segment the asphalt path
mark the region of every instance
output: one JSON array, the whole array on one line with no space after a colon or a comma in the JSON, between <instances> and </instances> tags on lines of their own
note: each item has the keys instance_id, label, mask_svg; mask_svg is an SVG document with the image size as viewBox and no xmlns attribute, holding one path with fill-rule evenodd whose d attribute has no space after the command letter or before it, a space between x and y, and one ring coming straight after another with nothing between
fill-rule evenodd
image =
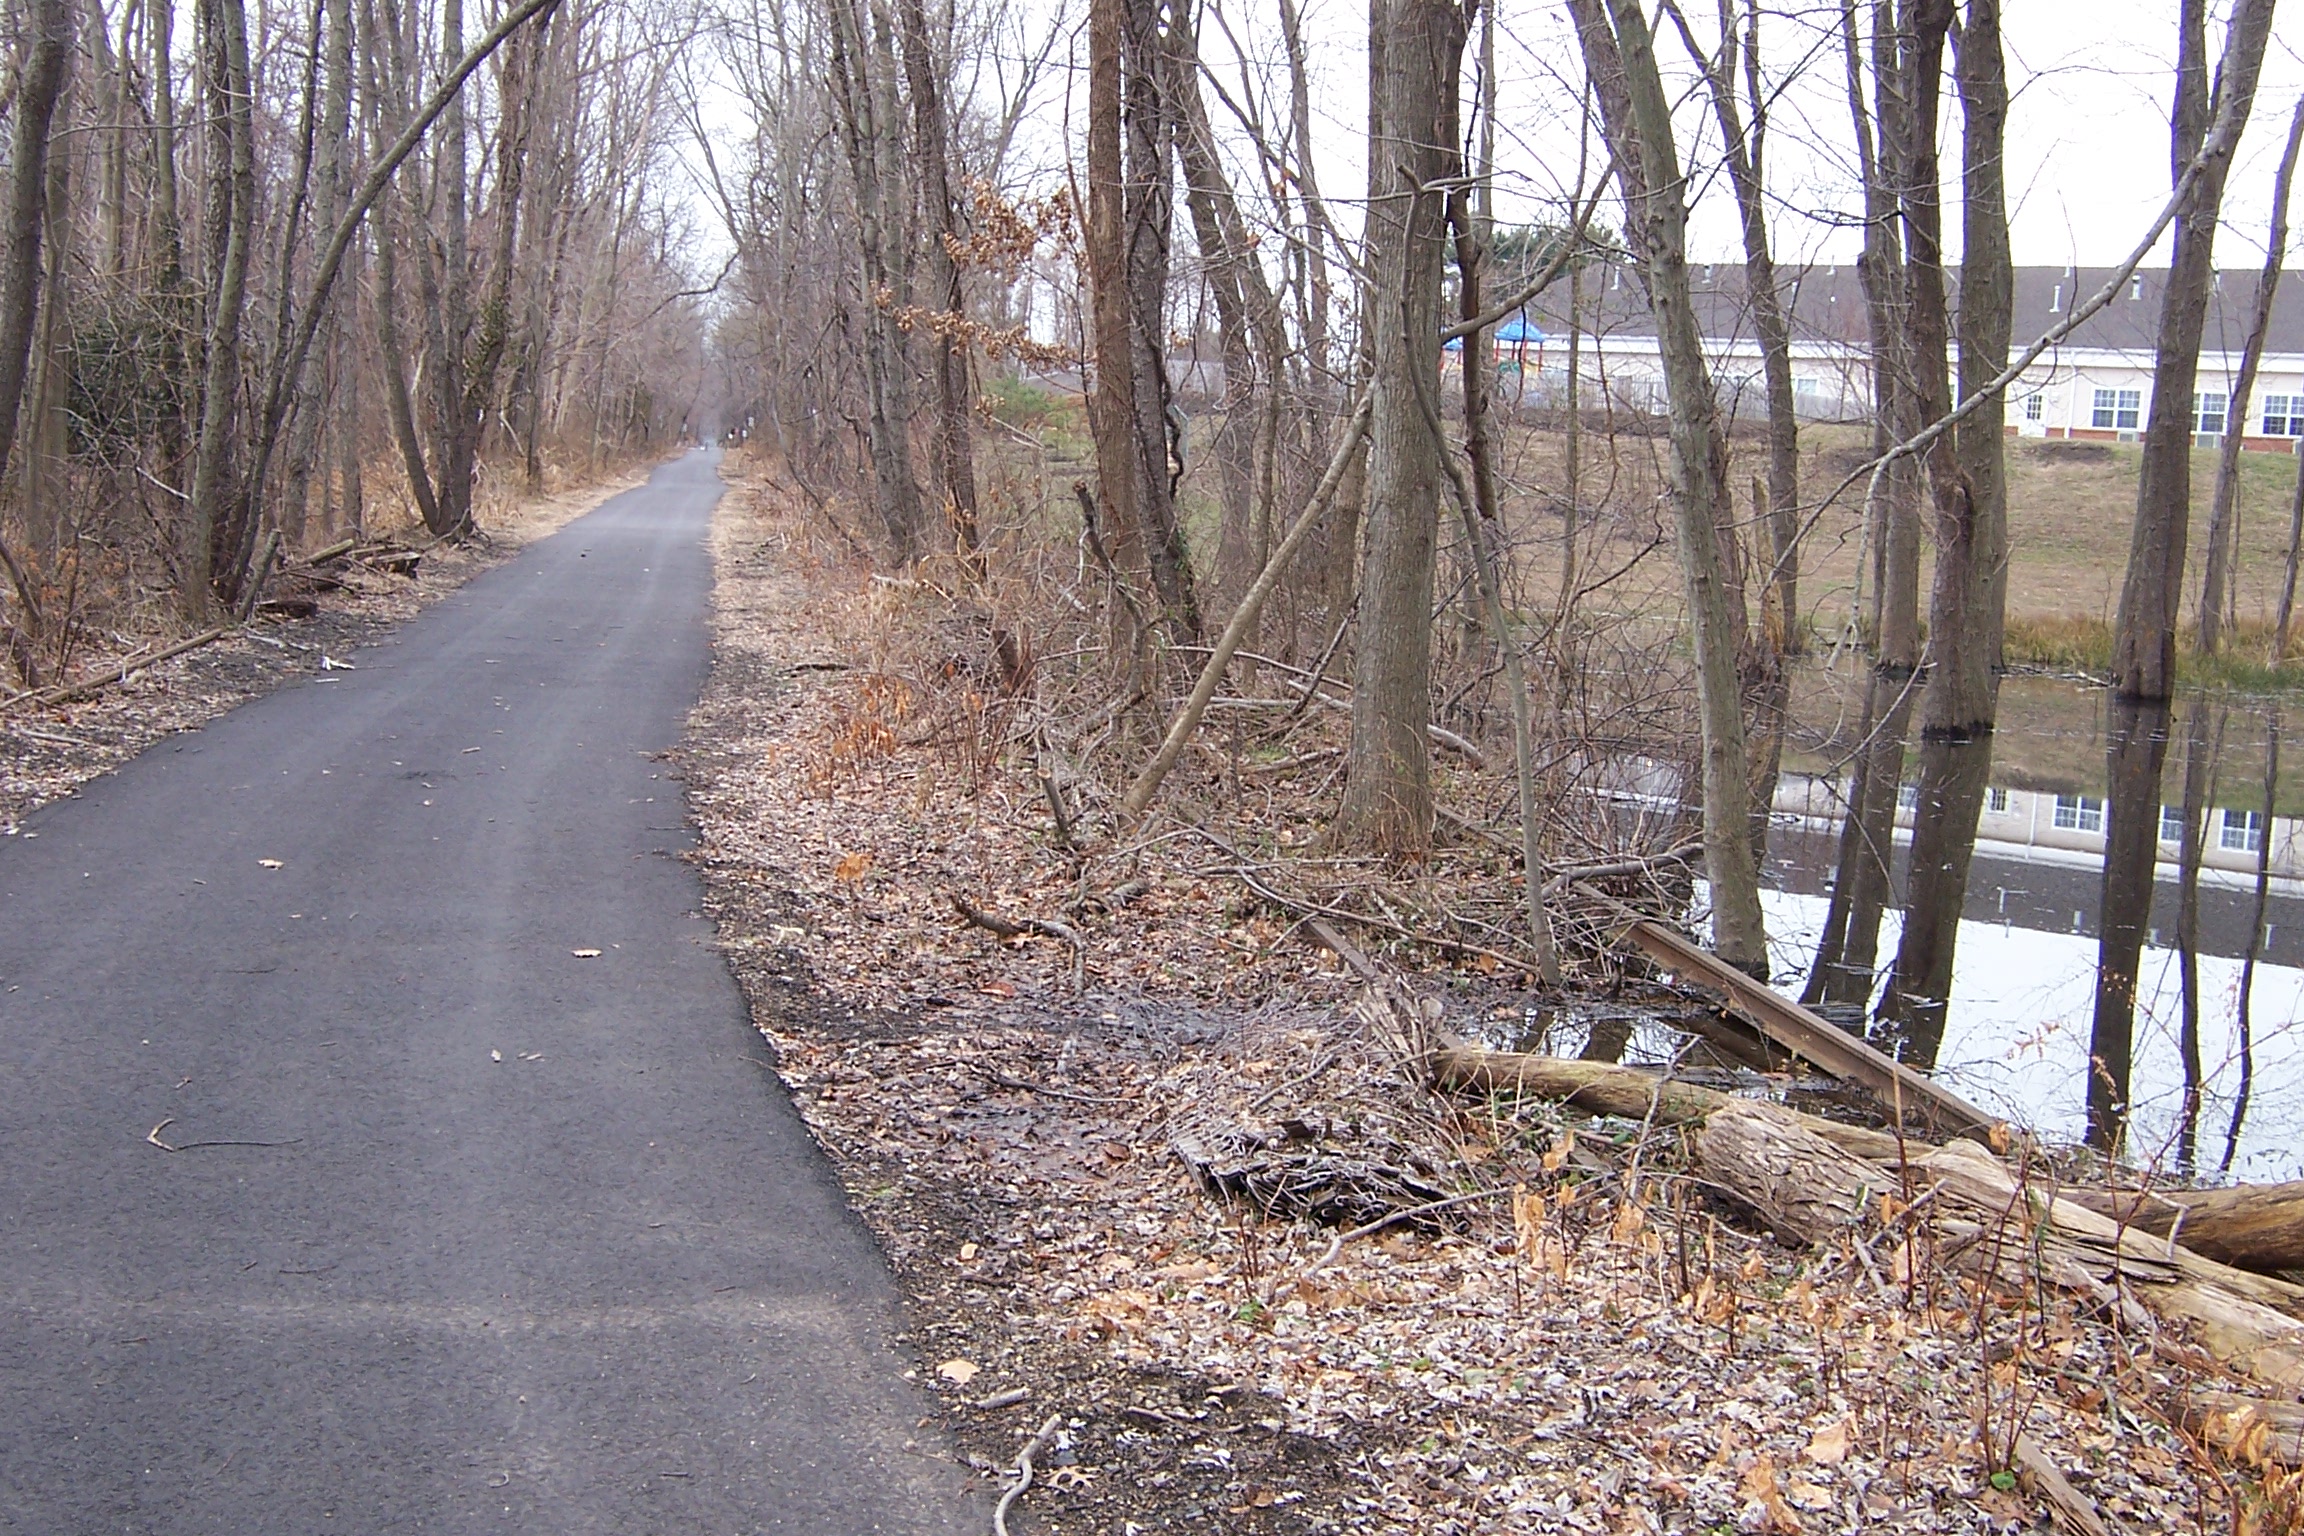
<instances>
[{"instance_id":1,"label":"asphalt path","mask_svg":"<svg viewBox=\"0 0 2304 1536\"><path fill-rule=\"evenodd\" d=\"M694 451L332 670L161 744L0 840L0 1531L201 1533L945 1533L984 1528L890 1339L899 1316L885 1268L773 1075L699 909L680 789L656 754L674 745L709 664L707 516L720 491L715 452Z\"/></svg>"}]
</instances>

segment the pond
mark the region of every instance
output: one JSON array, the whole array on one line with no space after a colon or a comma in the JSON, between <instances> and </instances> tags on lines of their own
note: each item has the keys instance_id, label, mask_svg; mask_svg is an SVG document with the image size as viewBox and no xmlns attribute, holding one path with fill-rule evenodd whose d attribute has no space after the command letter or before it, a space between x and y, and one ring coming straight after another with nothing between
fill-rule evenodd
<instances>
[{"instance_id":1,"label":"pond","mask_svg":"<svg viewBox=\"0 0 2304 1536\"><path fill-rule=\"evenodd\" d=\"M2201 1081L2196 1167L2252 1181L2304 1178L2304 741L2282 744L2278 701L2202 695L2180 700L2165 723L2158 801L2137 814L2160 823L2128 867L2128 903L2143 942L2136 972L2128 1156L2138 1163L2176 1163L2184 1117L2182 967L2188 953L2196 967ZM2084 1132L2110 824L2111 707L2104 690L2047 678L2011 678L2005 686L1954 939L1955 955L1934 1068L1949 1087L2060 1142L2079 1140ZM1860 716L1829 678L1810 677L1777 798L1764 883L1775 985L1798 996L1816 959L1840 857L1849 750ZM1882 915L1876 966L1885 972L1903 932L1913 834L1923 819L1913 748L1897 804L1890 909ZM2188 797L2199 828L2193 941L2180 944L2184 873L2181 855Z\"/></svg>"}]
</instances>

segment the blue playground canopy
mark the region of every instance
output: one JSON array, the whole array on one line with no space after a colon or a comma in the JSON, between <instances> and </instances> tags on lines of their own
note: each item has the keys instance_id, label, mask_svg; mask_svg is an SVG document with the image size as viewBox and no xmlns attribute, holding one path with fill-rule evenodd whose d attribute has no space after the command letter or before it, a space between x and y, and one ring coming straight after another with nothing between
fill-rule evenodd
<instances>
[{"instance_id":1,"label":"blue playground canopy","mask_svg":"<svg viewBox=\"0 0 2304 1536\"><path fill-rule=\"evenodd\" d=\"M1516 316L1500 323L1493 333L1496 344L1520 347L1541 346L1548 340L1547 335L1523 316ZM1459 338L1446 343L1447 350L1454 351L1461 350L1462 342Z\"/></svg>"}]
</instances>

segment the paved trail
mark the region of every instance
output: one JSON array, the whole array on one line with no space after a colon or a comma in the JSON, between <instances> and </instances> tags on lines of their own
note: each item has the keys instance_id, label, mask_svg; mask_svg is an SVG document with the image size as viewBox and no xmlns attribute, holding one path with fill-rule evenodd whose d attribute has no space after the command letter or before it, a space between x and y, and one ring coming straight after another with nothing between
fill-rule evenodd
<instances>
[{"instance_id":1,"label":"paved trail","mask_svg":"<svg viewBox=\"0 0 2304 1536\"><path fill-rule=\"evenodd\" d=\"M156 748L0 841L0 1531L63 1533L606 1532L701 1536L981 1530L886 1339L897 1318L887 1273L771 1074L698 908L679 788L651 755L674 744L707 667L708 527L717 454L697 451L448 599L341 673L281 691Z\"/></svg>"}]
</instances>

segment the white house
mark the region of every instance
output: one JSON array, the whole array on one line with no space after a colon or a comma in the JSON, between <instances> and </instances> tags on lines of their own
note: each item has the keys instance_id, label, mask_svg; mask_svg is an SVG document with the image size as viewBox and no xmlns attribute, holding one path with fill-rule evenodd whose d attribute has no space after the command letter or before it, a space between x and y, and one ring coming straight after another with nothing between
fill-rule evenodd
<instances>
[{"instance_id":1,"label":"white house","mask_svg":"<svg viewBox=\"0 0 2304 1536\"><path fill-rule=\"evenodd\" d=\"M2053 439L2134 440L2148 417L2164 269L2140 270L2118 288L2109 304L2041 357L2010 393L2006 418L2013 434ZM2254 297L2255 272L2219 273L2213 290L2192 413L2195 435L2205 444L2237 429L2248 449L2293 452L2304 437L2304 278L2282 285L2250 400L2230 400ZM1862 421L1870 413L1869 313L1857 272L1851 266L1821 266L1779 273L1793 304L1793 374L1801 416L1814 420ZM1636 410L1662 411L1663 381L1646 300L1628 266L1612 264L1595 272L1581 316L1578 375L1586 397ZM1693 265L1695 306L1724 404L1737 416L1759 416L1765 409L1760 353L1739 264ZM1503 399L1552 404L1566 386L1568 321L1565 291L1557 287L1527 312L1537 336L1501 358ZM2109 269L2026 267L2016 269L2012 356L2055 327L2113 277Z\"/></svg>"}]
</instances>

